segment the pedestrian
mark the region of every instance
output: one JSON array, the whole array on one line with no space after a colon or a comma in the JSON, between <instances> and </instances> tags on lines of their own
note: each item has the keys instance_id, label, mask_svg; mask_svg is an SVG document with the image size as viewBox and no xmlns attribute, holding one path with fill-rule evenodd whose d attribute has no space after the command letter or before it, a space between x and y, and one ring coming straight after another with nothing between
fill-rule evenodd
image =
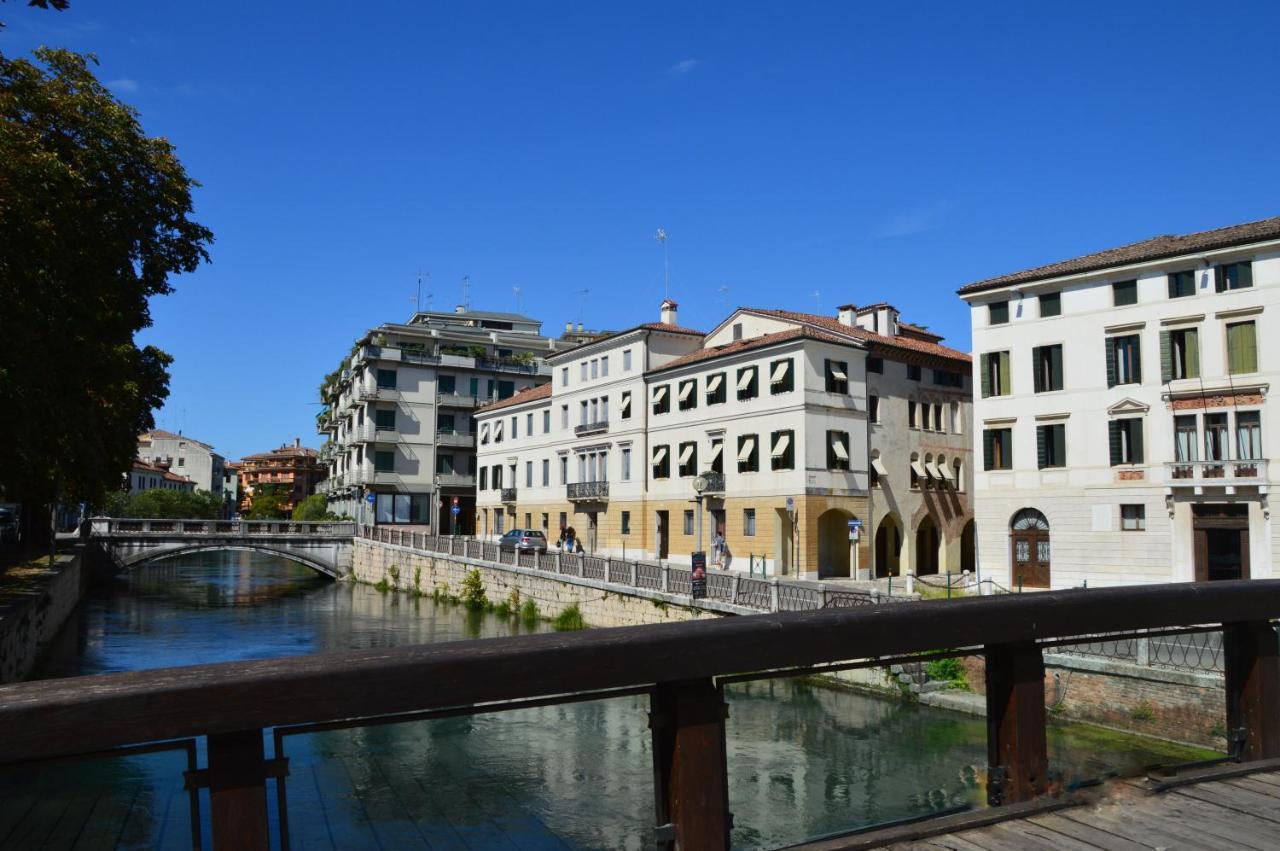
<instances>
[{"instance_id":1,"label":"pedestrian","mask_svg":"<svg viewBox=\"0 0 1280 851\"><path fill-rule=\"evenodd\" d=\"M722 561L722 552L724 544L724 538L718 529L714 534L712 539L713 557L713 564L720 568Z\"/></svg>"}]
</instances>

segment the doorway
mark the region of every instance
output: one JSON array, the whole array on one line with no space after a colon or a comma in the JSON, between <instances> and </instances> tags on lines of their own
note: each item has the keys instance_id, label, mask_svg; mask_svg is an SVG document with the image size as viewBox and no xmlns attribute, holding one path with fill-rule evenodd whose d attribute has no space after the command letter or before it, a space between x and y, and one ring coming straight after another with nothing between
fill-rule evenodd
<instances>
[{"instance_id":1,"label":"doorway","mask_svg":"<svg viewBox=\"0 0 1280 851\"><path fill-rule=\"evenodd\" d=\"M774 561L779 575L789 575L792 562L792 555L795 542L791 514L784 508L776 508L774 551Z\"/></svg>"},{"instance_id":2,"label":"doorway","mask_svg":"<svg viewBox=\"0 0 1280 851\"><path fill-rule=\"evenodd\" d=\"M915 541L916 575L920 576L937 574L939 566L939 556L940 538L937 526L932 517L926 516L922 520L917 528Z\"/></svg>"},{"instance_id":3,"label":"doorway","mask_svg":"<svg viewBox=\"0 0 1280 851\"><path fill-rule=\"evenodd\" d=\"M830 509L819 516L817 524L818 538L818 578L850 577L850 547L848 521L854 516L848 512L838 509Z\"/></svg>"},{"instance_id":4,"label":"doorway","mask_svg":"<svg viewBox=\"0 0 1280 851\"><path fill-rule=\"evenodd\" d=\"M882 519L875 535L875 574L877 578L882 578L900 575L900 557L902 546L902 537L901 530L894 515L888 515Z\"/></svg>"},{"instance_id":5,"label":"doorway","mask_svg":"<svg viewBox=\"0 0 1280 851\"><path fill-rule=\"evenodd\" d=\"M972 573L976 571L976 554L975 521L970 519L962 529L960 548L961 571Z\"/></svg>"},{"instance_id":6,"label":"doorway","mask_svg":"<svg viewBox=\"0 0 1280 851\"><path fill-rule=\"evenodd\" d=\"M1196 581L1218 581L1250 578L1248 505L1237 505L1192 505Z\"/></svg>"},{"instance_id":7,"label":"doorway","mask_svg":"<svg viewBox=\"0 0 1280 851\"><path fill-rule=\"evenodd\" d=\"M657 558L660 560L666 560L669 556L668 547L669 549L669 512L664 510L656 512L656 546Z\"/></svg>"},{"instance_id":8,"label":"doorway","mask_svg":"<svg viewBox=\"0 0 1280 851\"><path fill-rule=\"evenodd\" d=\"M589 553L594 553L597 548L598 524L598 513L594 511L587 512L588 522L588 529L587 548Z\"/></svg>"},{"instance_id":9,"label":"doorway","mask_svg":"<svg viewBox=\"0 0 1280 851\"><path fill-rule=\"evenodd\" d=\"M1011 580L1016 586L1034 588L1050 588L1050 565L1051 553L1048 521L1040 511L1027 507L1015 514L1011 523L1010 542L1013 568Z\"/></svg>"}]
</instances>

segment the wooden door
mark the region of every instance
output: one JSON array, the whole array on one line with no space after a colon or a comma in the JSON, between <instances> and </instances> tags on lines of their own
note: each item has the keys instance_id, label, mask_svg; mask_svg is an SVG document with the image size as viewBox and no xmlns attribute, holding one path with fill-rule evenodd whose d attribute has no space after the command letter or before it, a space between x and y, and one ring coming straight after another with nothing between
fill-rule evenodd
<instances>
[{"instance_id":1,"label":"wooden door","mask_svg":"<svg viewBox=\"0 0 1280 851\"><path fill-rule=\"evenodd\" d=\"M657 556L658 560L664 560L668 558L668 518L669 516L667 511L659 511L656 516Z\"/></svg>"},{"instance_id":2,"label":"wooden door","mask_svg":"<svg viewBox=\"0 0 1280 851\"><path fill-rule=\"evenodd\" d=\"M1050 547L1049 532L1041 530L1020 530L1011 532L1011 555L1013 567L1012 580L1015 586L1034 588L1050 588Z\"/></svg>"},{"instance_id":3,"label":"wooden door","mask_svg":"<svg viewBox=\"0 0 1280 851\"><path fill-rule=\"evenodd\" d=\"M1251 578L1249 523L1247 505L1235 505L1209 504L1192 506L1192 511L1195 576L1196 581L1211 581Z\"/></svg>"}]
</instances>

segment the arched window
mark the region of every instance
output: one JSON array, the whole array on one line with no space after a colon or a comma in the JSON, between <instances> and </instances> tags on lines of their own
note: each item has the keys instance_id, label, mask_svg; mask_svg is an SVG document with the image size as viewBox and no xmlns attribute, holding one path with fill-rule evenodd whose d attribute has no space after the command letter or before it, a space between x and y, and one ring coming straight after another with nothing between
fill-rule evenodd
<instances>
[{"instance_id":1,"label":"arched window","mask_svg":"<svg viewBox=\"0 0 1280 851\"><path fill-rule=\"evenodd\" d=\"M913 452L910 457L910 489L920 489L921 468L922 469L919 459L919 453Z\"/></svg>"},{"instance_id":2,"label":"arched window","mask_svg":"<svg viewBox=\"0 0 1280 851\"><path fill-rule=\"evenodd\" d=\"M1024 508L1015 514L1011 522L1011 530L1016 531L1049 531L1049 523L1042 513L1032 508Z\"/></svg>"}]
</instances>

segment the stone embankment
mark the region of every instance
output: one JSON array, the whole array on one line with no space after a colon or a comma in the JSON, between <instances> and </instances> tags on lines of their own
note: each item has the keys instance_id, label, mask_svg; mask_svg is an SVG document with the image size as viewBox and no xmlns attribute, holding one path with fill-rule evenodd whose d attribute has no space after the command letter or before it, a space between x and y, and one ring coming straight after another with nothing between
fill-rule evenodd
<instances>
[{"instance_id":1,"label":"stone embankment","mask_svg":"<svg viewBox=\"0 0 1280 851\"><path fill-rule=\"evenodd\" d=\"M84 568L83 549L70 552L58 553L51 567L46 557L9 568L0 578L0 684L21 681L33 670L46 648L55 638L82 598L88 576Z\"/></svg>"}]
</instances>

